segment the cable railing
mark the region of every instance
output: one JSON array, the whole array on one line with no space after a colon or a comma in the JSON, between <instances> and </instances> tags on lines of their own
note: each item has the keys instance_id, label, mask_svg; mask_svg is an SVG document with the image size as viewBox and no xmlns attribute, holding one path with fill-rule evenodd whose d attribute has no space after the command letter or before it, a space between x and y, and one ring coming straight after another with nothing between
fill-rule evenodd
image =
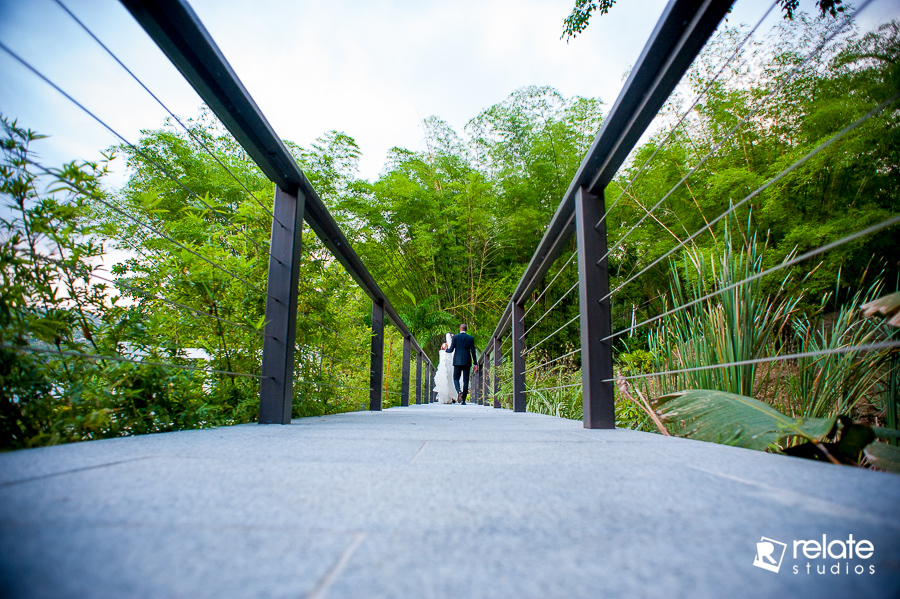
<instances>
[{"instance_id":1,"label":"cable railing","mask_svg":"<svg viewBox=\"0 0 900 599\"><path fill-rule=\"evenodd\" d=\"M332 400L378 410L386 406L428 402L433 365L355 251L281 139L275 133L190 7L179 0L160 2L127 1L122 2L199 95L233 141L253 163L253 182L242 177L210 139L192 129L129 66L60 0L54 0L61 10L164 110L202 158L220 172L240 199L227 200L197 190L180 169L128 137L1 40L0 50L110 134L144 175L166 183L157 201L175 202L202 223L202 234L173 227L164 208L135 209L142 198L102 190L73 165L53 169L31 158L26 146L8 148L8 163L29 181L50 180L55 194L67 193L89 200L99 216L122 227L114 239L131 257L111 271L81 263L77 252L32 244L29 260L57 270L57 283L70 289L69 305L78 302L77 291L87 289L128 304L119 308L136 318L153 319L165 313L175 326L162 338L99 344L93 339L100 316L79 308L83 338L46 343L26 336L1 344L5 350L62 360L61 367L68 370L72 359L186 371L206 377L206 385L218 385L218 377L258 380L258 423L290 423L297 399ZM323 294L321 280L337 281L344 294L341 298ZM164 277L147 265L149 256L174 267ZM250 219L270 219L270 239L250 225ZM260 200L261 188L275 185L274 204ZM304 220L316 235L314 239L301 239ZM313 246L318 257L328 256L326 265L310 257ZM365 302L370 302L370 318L363 317ZM214 339L218 346L204 345L202 339Z\"/></svg>"},{"instance_id":2,"label":"cable railing","mask_svg":"<svg viewBox=\"0 0 900 599\"><path fill-rule=\"evenodd\" d=\"M485 403L510 394L513 411L531 411L550 394L578 399L577 411L586 428L615 428L618 393L628 395L639 382L648 397L714 382L715 371L749 395L758 387L769 392L774 363L803 372L827 359L853 360L865 354L886 357L900 346L894 331L840 315L846 329L829 336L799 321L798 298L792 296L819 267L814 264L799 272L795 267L881 235L897 233L900 217L889 212L851 227L813 247L797 248L775 264L764 264L758 253L740 263L745 269L731 277L724 262L688 276L714 257L699 244L706 232L712 248L758 252L757 237L765 237L766 231L740 231L733 222L740 216L750 220L764 194L802 176L814 177L825 155L857 152L854 135L875 123L896 122L900 91L890 90L809 146L733 200L730 196L714 216L704 213L691 187L703 188L716 171L720 153L730 144L744 144L750 129L757 135L776 135L769 108L833 43L849 33L857 16L872 3L864 0L852 13L838 19L805 55L798 56L713 139L705 140L708 150L695 148L697 157L654 197L647 198L643 180L660 162L677 135L689 135L685 124L699 113L726 71L737 61L778 3L771 3L700 86L686 110L677 111L668 130L661 129L639 161L636 157L640 140L718 26L731 2L694 3L676 0L670 3L571 183L483 351L479 384ZM701 353L727 326L702 328L730 305L740 314L748 287L764 285L776 290L764 320L783 306L779 327L754 350L723 346L715 357ZM631 367L618 359L645 341L633 338L637 330L645 333L653 366ZM682 193L694 205L703 224L692 231L669 207ZM572 264L577 264L577 280L570 284L556 284ZM564 342L578 322L579 342L567 347ZM808 331L803 339L789 340L785 329ZM614 302L628 305L630 320L625 319ZM565 253L574 236L577 251ZM760 364L770 368L763 374L754 369ZM860 303L861 290L849 304ZM878 373L887 367L876 359ZM661 250L664 239L676 240ZM606 206L606 192L614 200Z\"/></svg>"}]
</instances>

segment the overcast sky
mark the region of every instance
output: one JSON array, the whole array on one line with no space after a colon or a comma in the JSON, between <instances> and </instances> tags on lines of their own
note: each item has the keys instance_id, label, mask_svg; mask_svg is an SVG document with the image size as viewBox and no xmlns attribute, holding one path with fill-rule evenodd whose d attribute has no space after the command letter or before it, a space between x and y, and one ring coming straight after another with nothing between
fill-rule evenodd
<instances>
[{"instance_id":1,"label":"overcast sky","mask_svg":"<svg viewBox=\"0 0 900 599\"><path fill-rule=\"evenodd\" d=\"M192 0L192 6L279 135L305 146L328 130L337 129L354 137L362 149L361 176L374 179L381 169L386 152L393 146L424 150L421 118L436 114L460 131L468 120L524 85L551 85L566 95L598 96L610 107L665 5L665 0L620 0L607 16L595 18L585 33L568 43L560 39L562 23L574 0L253 0ZM0 41L15 51L127 138L135 141L141 129L158 128L166 114L53 0L0 0ZM53 138L37 146L48 163L93 156L118 140L5 53L0 52L0 112ZM201 100L121 5L113 0L64 0L68 7L179 116L195 116ZM728 22L753 24L769 6L768 0L739 0ZM899 0L876 0L866 12L867 22L881 22L900 15ZM813 0L805 0L800 6L811 11Z\"/></svg>"}]
</instances>

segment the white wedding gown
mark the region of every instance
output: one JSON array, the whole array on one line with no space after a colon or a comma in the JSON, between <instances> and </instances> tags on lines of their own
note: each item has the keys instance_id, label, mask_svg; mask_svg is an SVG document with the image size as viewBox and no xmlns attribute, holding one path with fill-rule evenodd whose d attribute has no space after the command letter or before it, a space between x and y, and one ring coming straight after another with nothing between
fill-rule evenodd
<instances>
[{"instance_id":1,"label":"white wedding gown","mask_svg":"<svg viewBox=\"0 0 900 599\"><path fill-rule=\"evenodd\" d=\"M434 378L434 390L438 395L438 402L448 404L455 400L457 396L453 379L453 359L454 353L449 353L440 349L439 363ZM448 332L446 339L448 346L451 342L451 336Z\"/></svg>"}]
</instances>

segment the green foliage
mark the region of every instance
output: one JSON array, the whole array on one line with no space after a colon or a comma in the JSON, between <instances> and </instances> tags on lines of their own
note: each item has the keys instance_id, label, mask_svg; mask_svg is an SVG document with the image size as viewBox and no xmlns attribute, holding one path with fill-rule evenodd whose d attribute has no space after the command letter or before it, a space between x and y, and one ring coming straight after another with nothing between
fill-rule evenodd
<instances>
[{"instance_id":1,"label":"green foliage","mask_svg":"<svg viewBox=\"0 0 900 599\"><path fill-rule=\"evenodd\" d=\"M653 354L648 351L639 349L632 352L619 353L618 358L622 373L627 376L643 374L653 372L653 364L654 366Z\"/></svg>"},{"instance_id":2,"label":"green foliage","mask_svg":"<svg viewBox=\"0 0 900 599\"><path fill-rule=\"evenodd\" d=\"M864 451L867 461L873 466L878 469L890 472L900 473L900 448L883 443L876 442L866 446Z\"/></svg>"},{"instance_id":3,"label":"green foliage","mask_svg":"<svg viewBox=\"0 0 900 599\"><path fill-rule=\"evenodd\" d=\"M794 437L813 442L821 442L835 426L836 417L824 418L796 419L786 416L765 403L742 395L709 389L695 389L661 396L657 401L661 406L660 414L675 434L690 438L759 450L775 448Z\"/></svg>"},{"instance_id":4,"label":"green foliage","mask_svg":"<svg viewBox=\"0 0 900 599\"><path fill-rule=\"evenodd\" d=\"M28 162L29 144L41 137L5 121L3 192L8 204L0 250L4 286L0 292L0 434L6 447L252 421L256 412L257 380L207 370L257 374L261 357L272 186L231 137L205 112L183 131L172 124L146 131L136 148L115 149L127 161L129 180L120 190L103 187L106 162L70 164L48 174ZM819 153L717 223L712 220L895 92L900 84L900 26L894 22L866 35L844 34L805 64L802 58L840 24L796 14L767 39L749 44L676 129L674 117L703 88L743 36L741 28L725 27L705 49L661 114L661 125L608 186L610 257L613 328L618 331L900 213L900 134L896 104ZM434 356L445 332L465 321L481 345L495 324L603 119L599 99L566 97L550 87L529 86L481 112L459 133L434 116L425 120L426 152L394 147L378 181L362 181L355 170L361 151L349 135L331 130L307 149L286 143L372 273L427 352ZM617 347L622 375L763 357L882 338L876 323L858 323L855 306L873 297L869 290L900 275L900 239L895 228L845 244L780 276L760 277L662 321L649 337L633 336ZM368 401L369 301L315 235L304 232L293 413L297 417L358 409ZM748 365L640 381L647 398L695 386L755 397L796 416L833 416L842 411L879 413L884 356L874 354L859 366L837 357L765 368ZM578 348L576 269L564 264L573 244L536 290L526 322L529 357L529 409L580 419L580 361L576 354L545 369L536 366ZM399 402L402 341L392 328L386 334L385 406ZM656 427L625 385L616 408L619 424L651 431ZM21 352L23 346L201 367L199 372L94 359ZM707 225L676 263L663 257L672 247ZM579 2L583 23L613 2ZM509 363L504 363L503 403L510 404ZM662 206L648 218L648 209L665 196ZM100 259L117 262L107 273Z\"/></svg>"},{"instance_id":5,"label":"green foliage","mask_svg":"<svg viewBox=\"0 0 900 599\"><path fill-rule=\"evenodd\" d=\"M154 367L50 353L30 353L26 348L81 354L95 354L129 358L139 351L133 341L140 327L133 308L123 306L107 285L92 276L101 269L93 264L105 253L92 212L97 198L105 198L100 182L107 171L106 163L72 163L46 173L34 163L30 144L42 137L3 118L2 194L7 198L5 217L0 222L3 234L0 252L4 281L0 307L0 448L4 449L208 425L211 411L203 404L200 383L191 386L192 375L181 371L163 372Z\"/></svg>"},{"instance_id":6,"label":"green foliage","mask_svg":"<svg viewBox=\"0 0 900 599\"><path fill-rule=\"evenodd\" d=\"M527 411L576 420L581 420L583 416L583 405L581 387L581 370L572 370L570 364L563 363L553 369L547 370L535 370L528 379Z\"/></svg>"},{"instance_id":7,"label":"green foliage","mask_svg":"<svg viewBox=\"0 0 900 599\"><path fill-rule=\"evenodd\" d=\"M783 278L776 294L771 296L764 292L762 278L740 283L762 272L765 252L751 235L745 246L733 238L730 229L726 228L720 255L711 258L696 248L685 250L683 264L671 263L671 300L674 308L685 307L665 318L649 335L650 352L654 357L656 372L685 369L697 366L749 361L768 355L773 340L786 325L800 298L786 296L785 289L790 280L790 270ZM750 364L694 371L668 375L664 385L676 389L716 389L736 394L752 395L758 365Z\"/></svg>"},{"instance_id":8,"label":"green foliage","mask_svg":"<svg viewBox=\"0 0 900 599\"><path fill-rule=\"evenodd\" d=\"M719 391L700 389L670 394L659 398L660 414L674 434L694 439L759 450L768 450L804 458L831 462L837 464L860 465L864 462L872 468L900 473L900 450L888 444L877 442L877 438L896 438L900 431L875 427L853 421L844 415L827 418L795 418L784 415L767 404L748 397Z\"/></svg>"},{"instance_id":9,"label":"green foliage","mask_svg":"<svg viewBox=\"0 0 900 599\"><path fill-rule=\"evenodd\" d=\"M607 14L610 8L615 4L615 0L599 0L599 3L593 0L576 0L575 4L569 16L564 19L564 29L561 38L569 39L574 37L583 32L586 28L592 15L595 11L600 15Z\"/></svg>"},{"instance_id":10,"label":"green foliage","mask_svg":"<svg viewBox=\"0 0 900 599\"><path fill-rule=\"evenodd\" d=\"M610 8L614 5L616 0L576 0L570 15L565 18L563 22L564 28L561 37L567 40L575 37L586 29L593 14L603 15L608 13ZM816 5L822 17L829 16L836 19L838 13L844 13L843 0L816 0ZM799 6L799 0L777 0L784 14L784 19L792 19Z\"/></svg>"},{"instance_id":11,"label":"green foliage","mask_svg":"<svg viewBox=\"0 0 900 599\"><path fill-rule=\"evenodd\" d=\"M600 101L586 98L565 98L552 88L531 86L516 91L504 101L483 111L466 125L466 139L434 116L425 120L427 152L415 152L395 147L380 178L373 185L362 182L348 187L335 204L338 210L354 216L351 231L355 247L396 305L425 349L434 355L445 333L465 321L477 339L481 330L489 330L496 321L600 123Z\"/></svg>"},{"instance_id":12,"label":"green foliage","mask_svg":"<svg viewBox=\"0 0 900 599\"><path fill-rule=\"evenodd\" d=\"M778 274L780 283L776 294L767 295L763 268L765 252L751 236L744 245L725 234L722 253L713 261L695 248L686 251L682 269L673 262L670 273L673 313L661 320L651 330L648 343L654 366L646 371L672 373L639 379L639 386L650 398L687 389L714 390L762 399L798 418L832 418L842 414L862 414L862 408L877 402L887 386L890 351L841 352L842 348L865 345L891 338L894 332L882 323L864 318L860 306L881 294L880 281L850 298L837 312L823 316L831 295L822 298L820 310L810 315L798 310L803 280L793 284L794 275L789 268ZM814 354L787 360L778 359L781 354ZM709 369L710 365L744 362L744 364Z\"/></svg>"},{"instance_id":13,"label":"green foliage","mask_svg":"<svg viewBox=\"0 0 900 599\"><path fill-rule=\"evenodd\" d=\"M796 362L797 372L788 380L787 405L791 414L806 417L822 417L829 415L852 413L869 398L879 395L886 384L886 373L890 359L890 351L871 351L860 354L852 353L836 353L800 358ZM861 317L861 305L879 296L883 285L876 281L868 290L858 292L825 321L814 324L806 315L800 315L792 321L796 350L801 353L813 353L869 344L896 337L895 333L884 324Z\"/></svg>"}]
</instances>

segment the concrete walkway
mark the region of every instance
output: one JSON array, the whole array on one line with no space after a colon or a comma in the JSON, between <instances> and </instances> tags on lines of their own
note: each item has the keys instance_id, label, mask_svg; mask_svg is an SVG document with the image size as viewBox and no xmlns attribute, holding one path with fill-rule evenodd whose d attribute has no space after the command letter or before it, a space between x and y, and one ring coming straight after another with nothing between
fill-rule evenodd
<instances>
[{"instance_id":1,"label":"concrete walkway","mask_svg":"<svg viewBox=\"0 0 900 599\"><path fill-rule=\"evenodd\" d=\"M584 430L579 422L476 406L432 405L299 420L290 426L256 425L133 437L0 454L0 597L411 597L900 597L900 476L636 432ZM793 540L826 540L836 556L850 535L873 545L871 558L813 559L793 555ZM762 536L788 545L783 555L777 543L771 556L782 562L778 574L752 565Z\"/></svg>"}]
</instances>

